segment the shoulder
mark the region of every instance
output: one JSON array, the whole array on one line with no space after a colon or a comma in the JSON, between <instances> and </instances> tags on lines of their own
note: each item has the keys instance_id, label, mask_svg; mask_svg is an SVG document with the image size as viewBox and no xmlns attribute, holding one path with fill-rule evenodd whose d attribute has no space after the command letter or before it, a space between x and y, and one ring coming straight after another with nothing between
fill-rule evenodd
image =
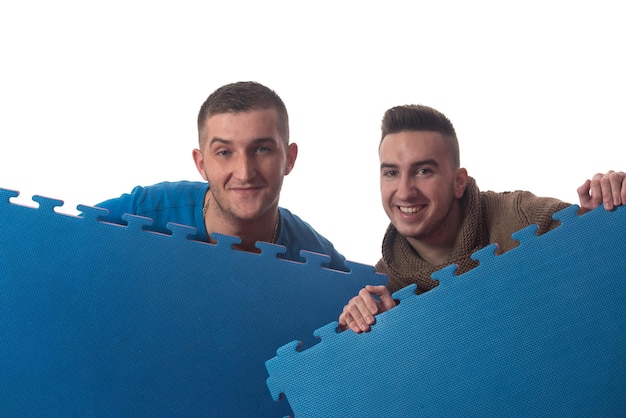
<instances>
[{"instance_id":1,"label":"shoulder","mask_svg":"<svg viewBox=\"0 0 626 418\"><path fill-rule=\"evenodd\" d=\"M320 253L331 256L332 261L331 264L333 268L340 269L345 269L344 263L345 259L334 247L332 243L308 223L285 208L279 207L279 211L281 219L280 232L276 243L287 248L287 258L295 260L301 259L299 255L301 250Z\"/></svg>"},{"instance_id":2,"label":"shoulder","mask_svg":"<svg viewBox=\"0 0 626 418\"><path fill-rule=\"evenodd\" d=\"M526 211L541 208L541 211L553 211L561 209L571 205L571 204L552 197L539 197L529 191L519 190L514 191L501 192L485 191L480 191L481 203L486 206L493 207L497 207L501 209L507 208L516 211Z\"/></svg>"},{"instance_id":3,"label":"shoulder","mask_svg":"<svg viewBox=\"0 0 626 418\"><path fill-rule=\"evenodd\" d=\"M97 206L108 209L111 217L120 218L123 213L127 213L132 214L152 217L155 212L160 212L183 207L193 207L202 202L208 185L202 182L180 181L176 182L163 182L148 186L136 186L128 193L123 194L119 197L107 200L98 204Z\"/></svg>"},{"instance_id":4,"label":"shoulder","mask_svg":"<svg viewBox=\"0 0 626 418\"><path fill-rule=\"evenodd\" d=\"M310 241L313 239L320 240L325 240L322 235L317 232L313 227L296 215L287 209L279 207L280 218L281 220L279 239L289 242L297 242L301 241L305 242Z\"/></svg>"},{"instance_id":5,"label":"shoulder","mask_svg":"<svg viewBox=\"0 0 626 418\"><path fill-rule=\"evenodd\" d=\"M521 222L516 226L521 227L533 224L538 224L541 234L556 225L552 218L553 214L571 205L571 204L552 197L540 197L528 191L518 190L516 191L499 193L490 191L485 192L481 192L481 203L487 217L493 219L499 219L503 222Z\"/></svg>"},{"instance_id":6,"label":"shoulder","mask_svg":"<svg viewBox=\"0 0 626 418\"><path fill-rule=\"evenodd\" d=\"M278 208L282 221L290 226L300 225L304 225L310 229L313 229L308 223L304 221L298 216L294 214L289 210L282 207Z\"/></svg>"},{"instance_id":7,"label":"shoulder","mask_svg":"<svg viewBox=\"0 0 626 418\"><path fill-rule=\"evenodd\" d=\"M297 236L308 237L313 237L328 242L328 241L308 223L287 209L279 207L279 211L281 219L281 228L291 237Z\"/></svg>"},{"instance_id":8,"label":"shoulder","mask_svg":"<svg viewBox=\"0 0 626 418\"><path fill-rule=\"evenodd\" d=\"M179 181L177 182L162 182L147 186L135 186L130 193L121 195L118 199L130 199L140 205L149 202L161 202L165 200L180 198L184 199L191 198L195 198L197 195L202 194L208 189L207 183L186 181Z\"/></svg>"},{"instance_id":9,"label":"shoulder","mask_svg":"<svg viewBox=\"0 0 626 418\"><path fill-rule=\"evenodd\" d=\"M161 195L173 196L180 195L184 196L189 195L194 195L200 192L205 192L208 188L208 184L204 182L182 181L175 182L162 182L148 186L136 186L131 193L137 193L145 195L152 195L156 196Z\"/></svg>"}]
</instances>

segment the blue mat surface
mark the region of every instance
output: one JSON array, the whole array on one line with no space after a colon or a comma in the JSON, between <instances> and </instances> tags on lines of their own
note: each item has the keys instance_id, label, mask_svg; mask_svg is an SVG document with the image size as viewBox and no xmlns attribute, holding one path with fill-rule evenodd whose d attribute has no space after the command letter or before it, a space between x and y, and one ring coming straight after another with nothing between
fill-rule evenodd
<instances>
[{"instance_id":1,"label":"blue mat surface","mask_svg":"<svg viewBox=\"0 0 626 418\"><path fill-rule=\"evenodd\" d=\"M376 274L373 267L347 262L349 273L322 268L328 256L303 252L304 264L276 258L285 248L270 244L259 244L260 255L231 249L237 238L217 235L217 245L192 240L196 229L171 224L172 236L148 231L151 219L127 215L128 226L98 221L106 210L79 205L83 217L60 214L53 211L63 201L35 196L39 209L11 203L17 192L0 188L0 417L168 417L193 416L274 417L292 414L288 404L274 402L266 385L267 373L263 363L295 335L310 335L310 331L337 318L344 304L367 283L386 283L386 276ZM306 344L315 345L313 335Z\"/></svg>"},{"instance_id":2,"label":"blue mat surface","mask_svg":"<svg viewBox=\"0 0 626 418\"><path fill-rule=\"evenodd\" d=\"M368 333L336 332L337 322L332 322L314 332L322 340L314 346L298 350L298 340L278 348L276 356L265 362L270 376L267 383L274 399L290 404L296 418L329 416L362 417L435 417L440 416L505 417L591 417L626 416L626 206L610 212L600 208L581 216L576 215L576 205L554 214L562 225L538 237L534 225L512 235L521 245L497 257L494 244L473 255L481 264L465 274L454 276L455 265L433 274L441 285L426 293L416 296L412 285L393 294L400 302L396 308L377 316L377 322Z\"/></svg>"}]
</instances>

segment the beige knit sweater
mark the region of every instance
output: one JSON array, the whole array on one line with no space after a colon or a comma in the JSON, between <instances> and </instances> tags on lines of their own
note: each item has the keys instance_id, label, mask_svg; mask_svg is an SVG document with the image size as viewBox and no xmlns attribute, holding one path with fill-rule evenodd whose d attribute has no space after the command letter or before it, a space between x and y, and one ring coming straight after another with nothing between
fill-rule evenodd
<instances>
[{"instance_id":1,"label":"beige knit sweater","mask_svg":"<svg viewBox=\"0 0 626 418\"><path fill-rule=\"evenodd\" d=\"M433 265L424 261L403 236L399 235L396 229L390 224L384 236L382 247L382 258L376 265L377 271L388 275L388 287L392 293L412 283L418 286L416 293L422 293L437 286L438 282L430 278L432 273L453 263L457 264L457 276L477 266L478 262L469 258L473 253L491 243L498 243L498 255L513 248L519 244L511 238L511 234L532 224L538 224L538 234L542 234L558 225L552 218L552 214L571 205L553 198L540 198L529 192L521 191L498 193L489 191L480 192L474 179L470 177L467 188L461 200L464 220L447 263L439 265Z\"/></svg>"}]
</instances>

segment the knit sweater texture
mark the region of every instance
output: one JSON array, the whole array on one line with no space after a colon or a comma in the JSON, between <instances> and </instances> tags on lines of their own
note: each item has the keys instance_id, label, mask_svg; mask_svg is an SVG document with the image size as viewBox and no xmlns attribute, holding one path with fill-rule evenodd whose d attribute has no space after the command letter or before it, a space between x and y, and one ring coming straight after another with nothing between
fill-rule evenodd
<instances>
[{"instance_id":1,"label":"knit sweater texture","mask_svg":"<svg viewBox=\"0 0 626 418\"><path fill-rule=\"evenodd\" d=\"M469 258L473 253L492 243L499 245L495 254L500 254L517 246L518 242L512 239L511 234L532 224L538 225L538 234L542 234L558 225L558 221L553 220L552 214L569 206L571 204L552 198L538 197L527 191L519 191L498 193L490 191L481 192L471 176L461 202L464 219L449 257L444 264L434 265L423 260L406 239L390 224L383 239L381 260L376 264L377 271L388 275L388 289L394 292L413 283L417 285L416 293L422 293L438 286L438 281L431 279L431 274L453 263L457 264L456 274L460 275L477 266L478 262Z\"/></svg>"}]
</instances>

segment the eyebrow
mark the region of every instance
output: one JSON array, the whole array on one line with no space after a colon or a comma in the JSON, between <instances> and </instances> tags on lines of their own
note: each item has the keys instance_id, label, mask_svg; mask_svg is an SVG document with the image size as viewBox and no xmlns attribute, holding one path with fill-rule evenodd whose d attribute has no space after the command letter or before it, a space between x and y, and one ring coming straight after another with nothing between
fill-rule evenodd
<instances>
[{"instance_id":1,"label":"eyebrow","mask_svg":"<svg viewBox=\"0 0 626 418\"><path fill-rule=\"evenodd\" d=\"M274 144L277 144L278 142L275 138L271 137L262 137L260 138L254 139L251 143L251 145L256 145L270 142ZM233 140L225 139L217 137L213 137L209 142L209 146L213 145L214 143L218 143L228 145L232 144L234 142Z\"/></svg>"},{"instance_id":2,"label":"eyebrow","mask_svg":"<svg viewBox=\"0 0 626 418\"><path fill-rule=\"evenodd\" d=\"M431 158L419 161L414 162L410 164L411 168L419 167L424 166L430 166L439 167L440 164L435 160ZM386 163L382 162L380 168L381 170L387 168L398 168L399 166L398 164Z\"/></svg>"}]
</instances>

